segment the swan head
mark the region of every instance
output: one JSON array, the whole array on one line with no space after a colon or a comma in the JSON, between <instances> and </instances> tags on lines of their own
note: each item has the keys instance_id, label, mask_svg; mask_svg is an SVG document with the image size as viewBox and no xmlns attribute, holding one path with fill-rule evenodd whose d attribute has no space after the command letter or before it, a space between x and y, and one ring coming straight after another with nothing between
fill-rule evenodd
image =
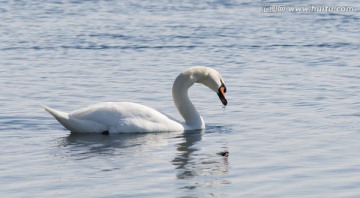
<instances>
[{"instance_id":1,"label":"swan head","mask_svg":"<svg viewBox=\"0 0 360 198\"><path fill-rule=\"evenodd\" d=\"M192 77L194 81L194 82L203 84L212 90L217 93L218 96L223 105L226 106L227 104L227 100L225 96L226 91L226 87L224 83L224 80L220 73L214 69L207 67L203 67L199 66L201 67L193 67L189 69L188 68L188 72L192 73Z\"/></svg>"}]
</instances>

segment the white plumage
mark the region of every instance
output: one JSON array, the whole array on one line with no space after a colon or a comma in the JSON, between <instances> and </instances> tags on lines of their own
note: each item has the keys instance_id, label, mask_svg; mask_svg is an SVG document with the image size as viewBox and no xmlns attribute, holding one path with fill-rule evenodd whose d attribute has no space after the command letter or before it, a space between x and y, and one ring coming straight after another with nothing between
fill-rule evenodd
<instances>
[{"instance_id":1,"label":"white plumage","mask_svg":"<svg viewBox=\"0 0 360 198\"><path fill-rule=\"evenodd\" d=\"M139 104L128 102L108 102L98 103L88 107L69 113L61 112L45 106L45 110L51 114L66 128L75 133L100 133L104 132L115 133L148 132L180 131L201 129L205 129L205 123L191 102L187 93L189 88L195 83L201 83L213 90L218 94L223 104L227 104L224 94L226 90L222 77L216 70L206 67L192 67L181 73L176 79L173 86L173 96L174 102L178 110L185 120L185 123L178 122L159 112L152 108Z\"/></svg>"}]
</instances>

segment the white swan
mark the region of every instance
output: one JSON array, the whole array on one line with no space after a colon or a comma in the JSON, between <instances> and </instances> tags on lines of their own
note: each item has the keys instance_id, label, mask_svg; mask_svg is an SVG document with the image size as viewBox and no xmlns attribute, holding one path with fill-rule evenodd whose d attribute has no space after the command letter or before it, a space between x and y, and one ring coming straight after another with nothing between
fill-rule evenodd
<instances>
[{"instance_id":1,"label":"white swan","mask_svg":"<svg viewBox=\"0 0 360 198\"><path fill-rule=\"evenodd\" d=\"M118 133L141 132L154 132L177 131L182 131L204 129L205 125L204 121L191 102L188 96L188 89L195 83L202 83L217 93L223 105L227 105L227 101L225 97L226 88L222 77L219 72L211 68L198 66L189 68L182 72L176 79L172 87L173 100L179 112L185 120L185 123L180 123L157 111L149 107L139 104L127 102L109 102L99 103L73 112L69 114L64 112L58 111L45 106L45 110L55 117L64 127L74 133Z\"/></svg>"}]
</instances>

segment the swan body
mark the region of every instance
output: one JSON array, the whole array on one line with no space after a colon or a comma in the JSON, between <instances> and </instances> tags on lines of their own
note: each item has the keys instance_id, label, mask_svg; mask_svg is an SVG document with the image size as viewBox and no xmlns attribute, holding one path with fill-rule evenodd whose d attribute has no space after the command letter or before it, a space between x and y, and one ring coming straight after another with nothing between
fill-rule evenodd
<instances>
[{"instance_id":1,"label":"swan body","mask_svg":"<svg viewBox=\"0 0 360 198\"><path fill-rule=\"evenodd\" d=\"M224 81L219 72L213 69L206 67L191 67L182 72L175 80L172 91L175 105L186 122L182 123L176 121L152 108L140 104L128 102L106 102L98 103L82 109L77 110L71 113L66 113L44 106L45 110L55 117L63 126L72 132L77 133L101 133L105 132L112 133L150 132L181 131L204 129L206 124L188 97L188 89L195 83L202 83L217 93L223 105L228 104L224 94L226 91Z\"/></svg>"},{"instance_id":2,"label":"swan body","mask_svg":"<svg viewBox=\"0 0 360 198\"><path fill-rule=\"evenodd\" d=\"M53 115L60 123L72 132L94 133L108 131L109 133L124 132L144 132L167 131L181 131L186 129L179 123L174 121L163 114L149 107L139 104L128 102L105 102L99 103L93 105L73 112L69 114L52 109L48 107L45 107L47 111Z\"/></svg>"}]
</instances>

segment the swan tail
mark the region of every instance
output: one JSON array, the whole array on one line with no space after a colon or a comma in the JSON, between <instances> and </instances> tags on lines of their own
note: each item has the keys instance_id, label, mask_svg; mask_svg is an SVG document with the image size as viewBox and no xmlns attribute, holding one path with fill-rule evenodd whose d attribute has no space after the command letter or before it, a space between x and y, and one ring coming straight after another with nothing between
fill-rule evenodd
<instances>
[{"instance_id":1,"label":"swan tail","mask_svg":"<svg viewBox=\"0 0 360 198\"><path fill-rule=\"evenodd\" d=\"M58 121L66 128L70 129L71 127L70 121L69 118L69 114L64 112L59 111L51 108L44 105L42 105L45 109L48 112Z\"/></svg>"},{"instance_id":2,"label":"swan tail","mask_svg":"<svg viewBox=\"0 0 360 198\"><path fill-rule=\"evenodd\" d=\"M59 122L66 128L72 132L77 133L93 133L110 132L108 127L106 125L99 123L98 122L84 119L77 119L71 116L68 113L56 110L51 108L44 105L42 105L45 109L48 112Z\"/></svg>"}]
</instances>

